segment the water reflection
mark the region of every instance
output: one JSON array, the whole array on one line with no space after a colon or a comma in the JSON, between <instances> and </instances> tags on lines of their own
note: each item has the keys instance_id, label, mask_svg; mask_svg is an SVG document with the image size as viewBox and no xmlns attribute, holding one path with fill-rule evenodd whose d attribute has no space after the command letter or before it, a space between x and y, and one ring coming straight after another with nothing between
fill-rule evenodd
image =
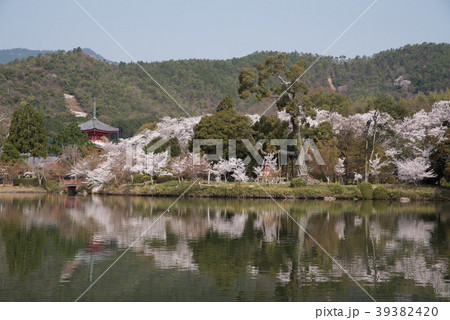
<instances>
[{"instance_id":1,"label":"water reflection","mask_svg":"<svg viewBox=\"0 0 450 320\"><path fill-rule=\"evenodd\" d=\"M182 199L171 208L170 212L158 219L174 200L130 197L74 197L27 195L0 195L0 277L3 283L0 293L0 300L72 300L153 223L152 228L136 241L131 252L97 284L88 300L254 300L335 301L358 300L365 301L369 299L310 237L315 238L335 259L377 299L386 301L411 300L448 300L450 296L449 247L449 203L400 204L376 201L354 202L287 201L282 204L295 220L307 230L309 237L272 201ZM151 285L165 287L157 293L144 289Z\"/></svg>"}]
</instances>

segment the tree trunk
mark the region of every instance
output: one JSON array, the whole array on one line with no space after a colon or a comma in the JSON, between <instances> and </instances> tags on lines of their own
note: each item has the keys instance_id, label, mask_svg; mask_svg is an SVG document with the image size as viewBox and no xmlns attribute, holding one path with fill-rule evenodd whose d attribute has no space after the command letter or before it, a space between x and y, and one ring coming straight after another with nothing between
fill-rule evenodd
<instances>
[{"instance_id":1,"label":"tree trunk","mask_svg":"<svg viewBox=\"0 0 450 320\"><path fill-rule=\"evenodd\" d=\"M364 178L365 182L368 182L368 138L366 138L365 151L365 157L364 174Z\"/></svg>"}]
</instances>

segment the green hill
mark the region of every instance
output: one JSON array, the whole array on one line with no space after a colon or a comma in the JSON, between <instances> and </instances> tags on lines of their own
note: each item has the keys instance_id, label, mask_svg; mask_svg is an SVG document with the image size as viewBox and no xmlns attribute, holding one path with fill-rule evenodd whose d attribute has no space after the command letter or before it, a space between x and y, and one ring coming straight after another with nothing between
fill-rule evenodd
<instances>
[{"instance_id":1,"label":"green hill","mask_svg":"<svg viewBox=\"0 0 450 320\"><path fill-rule=\"evenodd\" d=\"M167 95L134 63L121 63L116 65L96 59L78 49L68 52L60 51L14 61L0 66L0 110L10 115L14 107L21 101L28 101L43 114L49 134L52 136L68 122L81 119L73 117L65 105L64 94L74 95L79 105L86 111L90 111L94 94L97 98L98 118L114 126L121 126L127 136L133 134L140 125L166 115L173 116L185 115ZM421 92L444 90L449 87L450 69L450 44L424 43L381 52L371 57L357 57L353 59L323 57L305 75L304 80L311 88L334 87L339 91L348 95L353 101L369 95L379 96L389 94L396 98L409 97ZM226 95L238 103L237 107L239 111L258 110L255 100L239 101L237 91L239 70L243 67L254 68L268 56L277 52L256 52L244 57L225 60L205 60L195 59L147 63L139 63L193 116L213 111L218 102ZM288 61L292 63L303 57L309 65L319 56L310 54L295 53L286 53ZM397 78L398 85L393 84Z\"/></svg>"}]
</instances>

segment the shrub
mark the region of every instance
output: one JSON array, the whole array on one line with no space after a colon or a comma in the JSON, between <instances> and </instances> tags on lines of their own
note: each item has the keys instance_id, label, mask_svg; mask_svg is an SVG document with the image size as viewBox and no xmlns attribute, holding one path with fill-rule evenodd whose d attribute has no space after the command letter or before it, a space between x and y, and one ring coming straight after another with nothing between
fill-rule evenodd
<instances>
[{"instance_id":1,"label":"shrub","mask_svg":"<svg viewBox=\"0 0 450 320\"><path fill-rule=\"evenodd\" d=\"M396 179L395 175L389 175L385 180L386 183L391 184L395 184L396 180Z\"/></svg>"},{"instance_id":2,"label":"shrub","mask_svg":"<svg viewBox=\"0 0 450 320\"><path fill-rule=\"evenodd\" d=\"M175 180L174 176L168 175L161 175L163 176L158 176L156 180L156 183L163 183L173 180Z\"/></svg>"},{"instance_id":3,"label":"shrub","mask_svg":"<svg viewBox=\"0 0 450 320\"><path fill-rule=\"evenodd\" d=\"M164 186L173 186L171 187L177 186L179 185L178 180L176 180L172 179L174 180L169 180L165 182L161 183L159 183L159 185Z\"/></svg>"},{"instance_id":4,"label":"shrub","mask_svg":"<svg viewBox=\"0 0 450 320\"><path fill-rule=\"evenodd\" d=\"M39 182L37 178L15 178L17 179L13 179L13 186L38 186L39 184Z\"/></svg>"},{"instance_id":5,"label":"shrub","mask_svg":"<svg viewBox=\"0 0 450 320\"><path fill-rule=\"evenodd\" d=\"M377 186L373 191L373 199L378 200L386 200L388 197L388 191L386 187L382 186Z\"/></svg>"},{"instance_id":6,"label":"shrub","mask_svg":"<svg viewBox=\"0 0 450 320\"><path fill-rule=\"evenodd\" d=\"M133 183L136 184L143 183L147 181L151 181L151 177L149 175L145 174L135 174L133 178Z\"/></svg>"},{"instance_id":7,"label":"shrub","mask_svg":"<svg viewBox=\"0 0 450 320\"><path fill-rule=\"evenodd\" d=\"M352 192L352 197L355 198L362 198L361 190L359 188L355 188Z\"/></svg>"},{"instance_id":8,"label":"shrub","mask_svg":"<svg viewBox=\"0 0 450 320\"><path fill-rule=\"evenodd\" d=\"M301 178L296 178L292 179L290 183L290 187L295 188L306 186L308 184Z\"/></svg>"},{"instance_id":9,"label":"shrub","mask_svg":"<svg viewBox=\"0 0 450 320\"><path fill-rule=\"evenodd\" d=\"M338 183L331 183L327 186L330 191L335 194L342 194L344 190L343 186Z\"/></svg>"},{"instance_id":10,"label":"shrub","mask_svg":"<svg viewBox=\"0 0 450 320\"><path fill-rule=\"evenodd\" d=\"M44 187L47 191L52 192L54 192L58 190L59 188L59 182L56 180L50 180L45 182Z\"/></svg>"},{"instance_id":11,"label":"shrub","mask_svg":"<svg viewBox=\"0 0 450 320\"><path fill-rule=\"evenodd\" d=\"M77 191L78 193L82 193L85 192L89 194L92 193L92 187L86 184L83 183L81 184L77 187Z\"/></svg>"},{"instance_id":12,"label":"shrub","mask_svg":"<svg viewBox=\"0 0 450 320\"><path fill-rule=\"evenodd\" d=\"M369 200L373 198L373 191L372 184L368 182L362 182L359 186L359 188L361 192L362 199Z\"/></svg>"}]
</instances>

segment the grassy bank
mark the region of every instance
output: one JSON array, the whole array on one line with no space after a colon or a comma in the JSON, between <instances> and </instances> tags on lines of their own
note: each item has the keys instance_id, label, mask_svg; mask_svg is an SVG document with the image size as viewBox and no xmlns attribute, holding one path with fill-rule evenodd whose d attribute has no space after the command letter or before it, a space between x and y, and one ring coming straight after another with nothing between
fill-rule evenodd
<instances>
[{"instance_id":1,"label":"grassy bank","mask_svg":"<svg viewBox=\"0 0 450 320\"><path fill-rule=\"evenodd\" d=\"M361 193L358 187L354 185L342 186L342 188L335 188L323 185L308 186L293 188L288 185L282 184L275 185L261 184L261 188L257 183L225 183L208 185L203 183L196 183L191 186L192 182L186 182L179 184L173 180L162 184L146 185L109 185L103 188L100 193L112 195L132 195L155 196L168 196L175 197L179 196L185 192L184 197L235 198L268 198L272 197L278 199L322 199L325 197L333 197L337 199L347 199L362 198ZM384 185L387 190L386 200L397 200L403 197L409 198L412 200L427 200L450 201L450 190L447 188L425 187L417 187L405 185Z\"/></svg>"},{"instance_id":2,"label":"grassy bank","mask_svg":"<svg viewBox=\"0 0 450 320\"><path fill-rule=\"evenodd\" d=\"M20 186L4 185L0 185L0 193L48 193L46 192L48 191L41 187L25 186Z\"/></svg>"}]
</instances>

